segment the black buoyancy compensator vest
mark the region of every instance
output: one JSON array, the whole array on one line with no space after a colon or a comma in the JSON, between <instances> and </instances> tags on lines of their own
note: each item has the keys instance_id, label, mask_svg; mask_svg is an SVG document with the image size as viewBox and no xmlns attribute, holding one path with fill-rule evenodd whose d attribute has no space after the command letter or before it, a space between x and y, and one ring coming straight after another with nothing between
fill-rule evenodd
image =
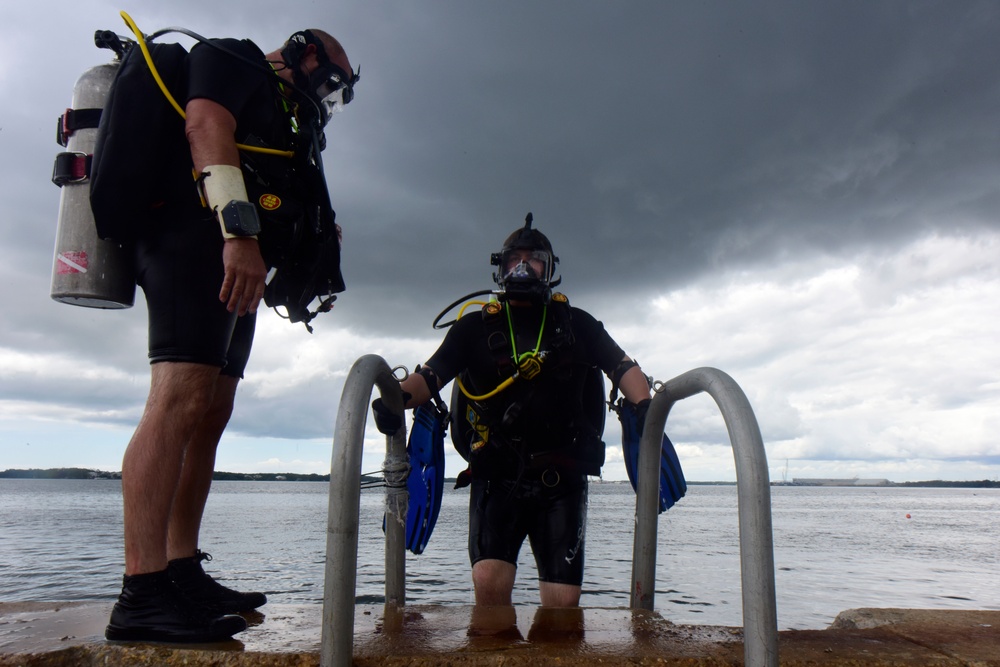
<instances>
[{"instance_id":1,"label":"black buoyancy compensator vest","mask_svg":"<svg viewBox=\"0 0 1000 667\"><path fill-rule=\"evenodd\" d=\"M262 160L250 154L242 154L242 164L249 198L256 204L262 223L261 245L267 262L277 270L265 289L265 304L274 308L283 308L290 322L303 322L307 325L316 314L330 308L338 293L343 292L346 286L341 270L340 242L336 222L321 164L320 143L313 126L300 127L295 156L278 170L270 170L260 167L276 159ZM320 298L320 307L311 313L309 307L314 298Z\"/></svg>"},{"instance_id":2,"label":"black buoyancy compensator vest","mask_svg":"<svg viewBox=\"0 0 1000 667\"><path fill-rule=\"evenodd\" d=\"M536 401L551 401L552 397L536 391L535 380L545 377L546 382L554 374L572 372L560 362L571 357L575 340L568 298L555 292L549 305L545 326L549 329L543 340L544 361L537 367L537 377L528 378L524 372L510 387L487 399L471 400L456 386L453 390L451 405L451 433L455 447L465 460L481 462L483 466L509 468L511 454L517 452L519 469L574 469L589 475L599 475L605 456L602 438L605 416L603 373L596 366L578 370L584 387L569 386L565 390L579 395L579 399L560 397L563 414L553 415L555 422L562 426L552 438L537 438L540 425L521 417L526 403ZM483 307L482 314L487 341L501 380L511 377L515 370L505 304L493 302ZM517 444L521 441L543 441L552 447L526 449ZM468 385L468 375L463 373L463 384Z\"/></svg>"}]
</instances>

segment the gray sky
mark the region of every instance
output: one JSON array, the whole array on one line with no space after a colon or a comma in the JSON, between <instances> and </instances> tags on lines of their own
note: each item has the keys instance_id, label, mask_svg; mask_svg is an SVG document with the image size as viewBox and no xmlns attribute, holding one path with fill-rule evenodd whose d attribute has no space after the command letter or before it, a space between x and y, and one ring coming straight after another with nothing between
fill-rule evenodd
<instances>
[{"instance_id":1,"label":"gray sky","mask_svg":"<svg viewBox=\"0 0 1000 667\"><path fill-rule=\"evenodd\" d=\"M569 300L596 315L646 372L663 381L702 365L722 369L740 384L754 408L767 450L772 477L884 477L895 480L1000 478L1000 346L996 345L1000 297L1000 5L994 2L406 2L289 3L288 9L256 0L118 4L98 0L6 2L0 10L0 152L3 156L0 284L6 285L6 313L0 322L0 468L79 466L115 470L143 406L148 381L143 300L129 311L96 311L59 304L48 299L59 191L51 182L55 120L69 104L75 80L88 68L110 60L91 40L97 28L129 34L119 11L124 8L146 34L175 25L209 36L250 37L268 52L299 28L320 27L339 37L362 74L355 101L328 126L327 175L345 239L344 269L349 288L312 334L267 312L260 317L255 349L217 465L220 470L329 472L331 437L344 376L357 357L372 353L411 368L431 354L441 336L429 324L442 307L471 291L492 287L489 256L530 210L555 247ZM703 395L678 403L666 424L690 480L731 480L736 476L725 426L712 400ZM623 479L617 423L609 417L607 478ZM385 445L371 427L366 444L365 471L379 468ZM458 473L460 461L452 455L447 473Z\"/></svg>"}]
</instances>

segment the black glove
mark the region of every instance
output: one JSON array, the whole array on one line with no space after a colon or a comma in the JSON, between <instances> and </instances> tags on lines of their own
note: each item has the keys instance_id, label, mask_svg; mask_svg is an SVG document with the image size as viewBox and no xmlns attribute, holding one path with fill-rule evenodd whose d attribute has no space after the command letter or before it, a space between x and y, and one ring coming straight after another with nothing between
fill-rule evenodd
<instances>
[{"instance_id":1,"label":"black glove","mask_svg":"<svg viewBox=\"0 0 1000 667\"><path fill-rule=\"evenodd\" d=\"M389 409L383 402L381 398L376 398L372 404L372 408L376 425L378 431L386 435L391 436L395 435L403 425L402 417Z\"/></svg>"},{"instance_id":2,"label":"black glove","mask_svg":"<svg viewBox=\"0 0 1000 667\"><path fill-rule=\"evenodd\" d=\"M472 480L471 468L467 468L460 472L457 477L454 489L460 489L468 486L471 484Z\"/></svg>"},{"instance_id":3,"label":"black glove","mask_svg":"<svg viewBox=\"0 0 1000 667\"><path fill-rule=\"evenodd\" d=\"M644 430L644 424L649 407L651 403L651 399L647 398L634 405L634 410L636 418L636 428L639 436L642 437Z\"/></svg>"}]
</instances>

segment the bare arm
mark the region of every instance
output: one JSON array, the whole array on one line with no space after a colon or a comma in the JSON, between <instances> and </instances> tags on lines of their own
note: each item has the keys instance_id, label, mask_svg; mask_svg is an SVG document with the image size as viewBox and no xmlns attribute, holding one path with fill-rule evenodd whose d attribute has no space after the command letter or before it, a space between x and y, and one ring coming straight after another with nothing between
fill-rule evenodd
<instances>
[{"instance_id":1,"label":"bare arm","mask_svg":"<svg viewBox=\"0 0 1000 667\"><path fill-rule=\"evenodd\" d=\"M185 130L190 147L195 169L200 173L207 165L224 164L239 167L240 163L235 138L236 120L226 108L214 101L203 98L196 98L189 101L185 109L186 113Z\"/></svg>"},{"instance_id":2,"label":"bare arm","mask_svg":"<svg viewBox=\"0 0 1000 667\"><path fill-rule=\"evenodd\" d=\"M425 377L417 373L412 373L400 384L402 391L411 395L404 405L404 409L409 409L423 404L430 400L432 396L432 392L428 385ZM434 387L436 392L441 387Z\"/></svg>"},{"instance_id":3,"label":"bare arm","mask_svg":"<svg viewBox=\"0 0 1000 667\"><path fill-rule=\"evenodd\" d=\"M226 108L213 101L202 98L196 98L189 101L186 107L186 122L185 129L195 169L200 174L207 166L218 165L241 166L235 140L236 120ZM223 261L225 273L219 296L220 301L225 302L228 310L242 315L255 312L263 295L265 279L267 271L257 241L251 238L226 239L223 250Z\"/></svg>"}]
</instances>

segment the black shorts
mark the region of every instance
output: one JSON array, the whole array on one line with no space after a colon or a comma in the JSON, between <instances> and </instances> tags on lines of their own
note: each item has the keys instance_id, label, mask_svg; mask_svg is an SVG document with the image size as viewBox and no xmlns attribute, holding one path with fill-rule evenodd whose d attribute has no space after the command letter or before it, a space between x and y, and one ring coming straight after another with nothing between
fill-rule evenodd
<instances>
[{"instance_id":1,"label":"black shorts","mask_svg":"<svg viewBox=\"0 0 1000 667\"><path fill-rule=\"evenodd\" d=\"M136 243L135 253L138 285L142 288L147 302L149 360L153 363L164 361L198 363L220 367L223 375L242 378L252 346L256 315L248 314L242 317L229 312L219 298L224 272L222 260L223 241L218 223L204 208L186 214L158 212L149 221L149 226Z\"/></svg>"},{"instance_id":2,"label":"black shorts","mask_svg":"<svg viewBox=\"0 0 1000 667\"><path fill-rule=\"evenodd\" d=\"M555 477L553 473L542 479L514 481L473 479L471 487L469 551L472 564L484 559L496 559L516 565L520 548L525 538L529 539L541 582L581 585L583 580L585 534L588 490L586 477L577 473L560 475L557 483L550 486Z\"/></svg>"}]
</instances>

